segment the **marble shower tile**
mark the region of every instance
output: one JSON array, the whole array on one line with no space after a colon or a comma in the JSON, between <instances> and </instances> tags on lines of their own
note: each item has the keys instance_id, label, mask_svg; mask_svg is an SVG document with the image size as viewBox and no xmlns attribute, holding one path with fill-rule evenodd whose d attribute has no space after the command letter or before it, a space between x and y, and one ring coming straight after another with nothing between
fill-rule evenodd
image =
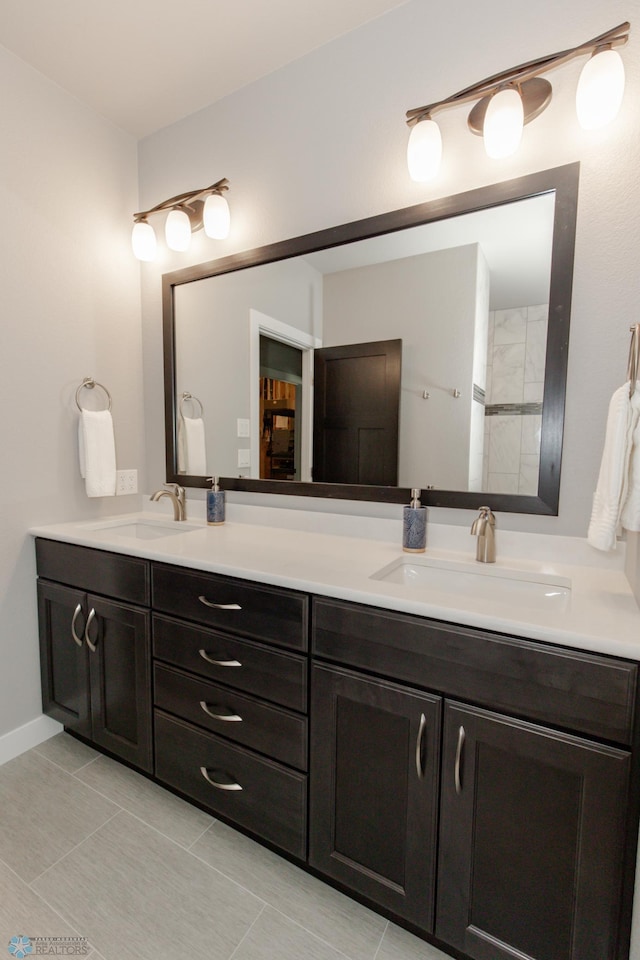
<instances>
[{"instance_id":1,"label":"marble shower tile","mask_svg":"<svg viewBox=\"0 0 640 960\"><path fill-rule=\"evenodd\" d=\"M101 756L96 761L76 774L83 782L184 847L188 847L213 823L213 817L174 795L167 790L106 756Z\"/></svg>"},{"instance_id":2,"label":"marble shower tile","mask_svg":"<svg viewBox=\"0 0 640 960\"><path fill-rule=\"evenodd\" d=\"M0 858L28 883L57 861L119 811L118 806L103 798L53 763L33 752L27 752L0 767L0 808L2 812L2 829L0 833Z\"/></svg>"},{"instance_id":3,"label":"marble shower tile","mask_svg":"<svg viewBox=\"0 0 640 960\"><path fill-rule=\"evenodd\" d=\"M519 474L496 474L490 473L488 478L487 491L493 493L518 494Z\"/></svg>"},{"instance_id":4,"label":"marble shower tile","mask_svg":"<svg viewBox=\"0 0 640 960\"><path fill-rule=\"evenodd\" d=\"M516 308L496 311L494 325L494 346L502 344L524 343L526 339L527 317L527 307L523 308Z\"/></svg>"},{"instance_id":5,"label":"marble shower tile","mask_svg":"<svg viewBox=\"0 0 640 960\"><path fill-rule=\"evenodd\" d=\"M539 456L540 447L542 419L541 415L534 414L522 417L522 427L521 454Z\"/></svg>"},{"instance_id":6,"label":"marble shower tile","mask_svg":"<svg viewBox=\"0 0 640 960\"><path fill-rule=\"evenodd\" d=\"M521 403L523 399L525 348L525 342L499 345L494 348L491 381L491 403Z\"/></svg>"},{"instance_id":7,"label":"marble shower tile","mask_svg":"<svg viewBox=\"0 0 640 960\"><path fill-rule=\"evenodd\" d=\"M539 475L539 457L532 455L523 455L521 459L520 472L518 486L518 493L525 495L536 495L538 491Z\"/></svg>"},{"instance_id":8,"label":"marble shower tile","mask_svg":"<svg viewBox=\"0 0 640 960\"><path fill-rule=\"evenodd\" d=\"M547 325L546 321L527 322L527 334L525 354L525 373L524 378L525 382L535 382L544 380L545 364L546 359Z\"/></svg>"},{"instance_id":9,"label":"marble shower tile","mask_svg":"<svg viewBox=\"0 0 640 960\"><path fill-rule=\"evenodd\" d=\"M122 811L63 859L35 881L33 888L61 913L71 918L107 960L174 960L181 956L206 956L208 960L228 960L264 907L263 902L227 879L188 852L127 813Z\"/></svg>"},{"instance_id":10,"label":"marble shower tile","mask_svg":"<svg viewBox=\"0 0 640 960\"><path fill-rule=\"evenodd\" d=\"M387 922L381 917L224 824L217 821L192 848L193 852L282 913L353 960L372 960Z\"/></svg>"},{"instance_id":11,"label":"marble shower tile","mask_svg":"<svg viewBox=\"0 0 640 960\"><path fill-rule=\"evenodd\" d=\"M490 474L518 473L520 465L522 416L506 415L490 417L491 423L491 430L489 442L489 470Z\"/></svg>"}]
</instances>

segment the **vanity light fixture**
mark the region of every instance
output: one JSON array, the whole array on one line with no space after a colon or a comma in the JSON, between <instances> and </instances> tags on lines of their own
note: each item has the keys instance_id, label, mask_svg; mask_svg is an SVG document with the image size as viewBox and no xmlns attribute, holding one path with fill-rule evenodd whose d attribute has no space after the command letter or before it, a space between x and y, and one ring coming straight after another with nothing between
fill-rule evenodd
<instances>
[{"instance_id":1,"label":"vanity light fixture","mask_svg":"<svg viewBox=\"0 0 640 960\"><path fill-rule=\"evenodd\" d=\"M134 214L134 224L132 234L132 246L135 256L142 261L151 261L156 257L157 241L155 231L148 218L154 214L168 213L165 224L165 238L168 247L175 251L186 251L190 244L192 233L203 228L207 236L214 239L225 239L228 235L230 227L230 211L224 194L229 188L229 182L225 177L208 187L184 193L171 198L146 211Z\"/></svg>"},{"instance_id":2,"label":"vanity light fixture","mask_svg":"<svg viewBox=\"0 0 640 960\"><path fill-rule=\"evenodd\" d=\"M620 107L624 90L624 69L621 57L613 48L627 43L630 27L629 22L625 22L585 43L514 67L485 79L443 100L406 111L410 132L407 155L410 177L424 183L438 174L442 152L442 137L433 115L445 109L477 100L467 119L470 132L483 137L487 154L493 158L507 157L518 149L524 125L539 115L549 104L552 94L551 82L539 76L579 56L589 56L579 79L576 98L578 120L583 128L588 130L603 126L615 118Z\"/></svg>"}]
</instances>

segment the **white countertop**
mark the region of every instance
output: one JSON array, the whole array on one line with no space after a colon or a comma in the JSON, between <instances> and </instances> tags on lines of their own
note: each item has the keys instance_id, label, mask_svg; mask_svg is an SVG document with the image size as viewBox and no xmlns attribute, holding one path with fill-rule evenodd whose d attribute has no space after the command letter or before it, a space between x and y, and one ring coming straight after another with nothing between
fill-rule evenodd
<instances>
[{"instance_id":1,"label":"white countertop","mask_svg":"<svg viewBox=\"0 0 640 960\"><path fill-rule=\"evenodd\" d=\"M212 528L196 517L204 506L189 503L189 519L177 534L165 506L145 513L36 527L29 532L33 535L231 576L524 637L640 660L640 611L623 570L623 555L600 555L580 539L498 531L497 563L483 564L474 562L474 541L466 528L430 525L426 553L419 556L431 563L465 573L461 588L395 583L370 577L401 557L411 562L415 557L401 551L401 522L227 504L227 523ZM510 583L502 579L515 575L532 582L556 578L571 588L565 600L557 604L536 598L523 600L509 597ZM167 521L170 535L146 541L117 531L120 523L148 519ZM480 584L478 577L499 578L506 595L493 598L465 593L464 582Z\"/></svg>"}]
</instances>

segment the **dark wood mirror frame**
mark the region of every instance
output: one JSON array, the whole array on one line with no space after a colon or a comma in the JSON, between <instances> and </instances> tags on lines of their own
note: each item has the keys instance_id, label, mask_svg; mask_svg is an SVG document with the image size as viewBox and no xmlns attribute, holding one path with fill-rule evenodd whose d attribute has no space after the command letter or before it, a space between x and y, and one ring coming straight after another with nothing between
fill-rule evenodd
<instances>
[{"instance_id":1,"label":"dark wood mirror frame","mask_svg":"<svg viewBox=\"0 0 640 960\"><path fill-rule=\"evenodd\" d=\"M178 285L381 235L550 192L555 192L555 202L543 408L538 496L445 490L423 490L422 501L427 506L476 509L488 501L494 511L548 515L557 515L558 511L566 381L579 173L578 162L424 203L192 266L162 275L166 455L166 480L190 487L203 488L209 486L205 477L177 474L177 432L174 288ZM220 481L221 489L286 495L407 504L411 492L406 488L223 477Z\"/></svg>"}]
</instances>

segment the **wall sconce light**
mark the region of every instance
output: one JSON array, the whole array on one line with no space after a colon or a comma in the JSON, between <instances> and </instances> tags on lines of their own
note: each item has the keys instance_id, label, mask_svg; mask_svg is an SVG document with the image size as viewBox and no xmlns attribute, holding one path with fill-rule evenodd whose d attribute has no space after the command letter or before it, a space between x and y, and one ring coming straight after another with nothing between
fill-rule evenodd
<instances>
[{"instance_id":1,"label":"wall sconce light","mask_svg":"<svg viewBox=\"0 0 640 960\"><path fill-rule=\"evenodd\" d=\"M134 214L134 224L132 234L132 246L135 256L142 261L151 261L156 257L157 241L154 229L148 221L148 217L157 213L168 213L165 224L165 237L167 245L171 250L182 252L188 249L193 232L203 228L207 236L213 239L224 239L228 236L230 227L230 213L228 204L223 194L229 189L229 182L225 177L210 186L203 189L187 192L171 198L146 211Z\"/></svg>"},{"instance_id":2,"label":"wall sconce light","mask_svg":"<svg viewBox=\"0 0 640 960\"><path fill-rule=\"evenodd\" d=\"M576 47L527 62L485 79L443 100L406 111L406 118L411 131L407 151L407 160L411 179L422 182L435 178L439 170L442 152L442 137L433 115L439 111L473 101L477 101L468 117L468 127L472 133L483 136L487 155L493 158L508 157L518 149L524 125L539 115L549 104L552 94L551 83L540 76L578 56L590 56L581 73L576 94L576 106L579 123L586 130L602 127L615 118L620 107L624 90L624 69L621 57L614 47L626 44L631 24L626 22Z\"/></svg>"}]
</instances>

